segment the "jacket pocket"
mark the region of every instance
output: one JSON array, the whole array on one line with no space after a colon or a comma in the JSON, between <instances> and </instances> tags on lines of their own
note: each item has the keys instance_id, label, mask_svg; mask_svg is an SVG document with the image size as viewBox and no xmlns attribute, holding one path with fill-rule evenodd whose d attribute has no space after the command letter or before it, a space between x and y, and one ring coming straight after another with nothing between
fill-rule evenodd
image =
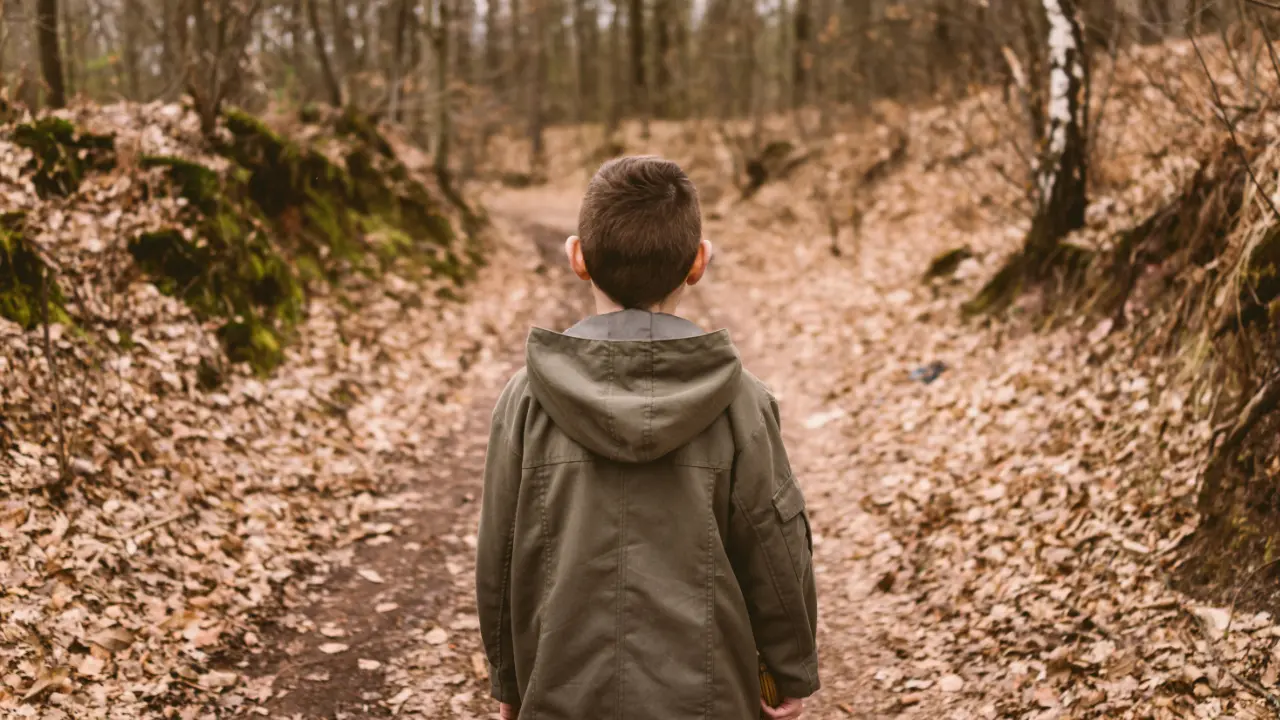
<instances>
[{"instance_id":1,"label":"jacket pocket","mask_svg":"<svg viewBox=\"0 0 1280 720\"><path fill-rule=\"evenodd\" d=\"M808 573L811 562L812 544L804 497L793 477L788 476L783 485L772 496L773 505L797 578L802 579Z\"/></svg>"}]
</instances>

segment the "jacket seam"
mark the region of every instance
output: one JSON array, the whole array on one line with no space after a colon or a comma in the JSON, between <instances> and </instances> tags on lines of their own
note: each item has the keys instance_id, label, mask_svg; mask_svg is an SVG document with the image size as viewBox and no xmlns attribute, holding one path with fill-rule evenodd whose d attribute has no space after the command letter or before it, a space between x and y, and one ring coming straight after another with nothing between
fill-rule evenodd
<instances>
[{"instance_id":1,"label":"jacket seam","mask_svg":"<svg viewBox=\"0 0 1280 720\"><path fill-rule=\"evenodd\" d=\"M540 460L534 460L523 466L523 469L537 469L549 466L568 464L585 463L591 462L593 458L576 456L565 456L545 458Z\"/></svg>"},{"instance_id":2,"label":"jacket seam","mask_svg":"<svg viewBox=\"0 0 1280 720\"><path fill-rule=\"evenodd\" d=\"M508 606L508 599L511 565L514 549L515 523L514 518L508 530L506 548L504 554L503 571L501 585L498 625L497 664L499 684L504 695L506 694L506 664L509 660L503 657L503 637L505 639L504 626L510 626L507 620Z\"/></svg>"},{"instance_id":3,"label":"jacket seam","mask_svg":"<svg viewBox=\"0 0 1280 720\"><path fill-rule=\"evenodd\" d=\"M607 347L608 364L609 370L606 385L606 393L604 405L608 422L608 430L614 445L614 459L621 460L622 442L617 433L613 407L609 401L616 379L616 362L615 349L611 342Z\"/></svg>"},{"instance_id":4,"label":"jacket seam","mask_svg":"<svg viewBox=\"0 0 1280 720\"><path fill-rule=\"evenodd\" d=\"M768 552L761 552L774 589L787 619L798 647L804 647L804 639L797 626L794 616L784 595L771 559ZM767 547L755 521L747 511L740 498L733 492L732 499L746 518L758 543L761 548ZM814 678L808 666L808 658L801 663L809 683L813 684Z\"/></svg>"},{"instance_id":5,"label":"jacket seam","mask_svg":"<svg viewBox=\"0 0 1280 720\"><path fill-rule=\"evenodd\" d=\"M622 493L622 511L619 524L619 554L615 603L615 682L617 689L617 700L615 708L615 719L622 720L624 713L625 699L623 677L624 643L623 615L625 603L627 554L626 550L627 536L627 523L629 512L629 499L627 478L619 467L618 472Z\"/></svg>"},{"instance_id":6,"label":"jacket seam","mask_svg":"<svg viewBox=\"0 0 1280 720\"><path fill-rule=\"evenodd\" d=\"M641 452L643 458L648 459L654 449L653 432L652 428L653 424L654 397L656 382L656 347L654 343L649 343L648 347L649 353L649 380L648 403L646 409L646 425Z\"/></svg>"},{"instance_id":7,"label":"jacket seam","mask_svg":"<svg viewBox=\"0 0 1280 720\"><path fill-rule=\"evenodd\" d=\"M551 559L552 545L550 541L550 535L547 516L547 503L549 476L545 473L536 473L535 477L540 474L542 476L538 484L540 499L539 507L541 531L543 547L544 583L542 602L546 602L550 595L551 581ZM531 720L535 720L540 713L540 709L535 704ZM532 688L535 679L531 676L529 685Z\"/></svg>"},{"instance_id":8,"label":"jacket seam","mask_svg":"<svg viewBox=\"0 0 1280 720\"><path fill-rule=\"evenodd\" d=\"M704 665L705 681L704 720L711 720L712 716L714 694L713 669L713 648L715 631L714 604L714 586L715 574L714 539L716 527L715 522L714 501L717 472L712 469L708 486L711 500L708 504L707 533L706 541L707 549L704 566L706 574L705 601L705 617L706 629L705 634Z\"/></svg>"},{"instance_id":9,"label":"jacket seam","mask_svg":"<svg viewBox=\"0 0 1280 720\"><path fill-rule=\"evenodd\" d=\"M767 414L764 408L760 408L757 419L761 421L744 442L741 448L736 449L734 457L735 461L748 448L753 444L768 427L767 418Z\"/></svg>"}]
</instances>

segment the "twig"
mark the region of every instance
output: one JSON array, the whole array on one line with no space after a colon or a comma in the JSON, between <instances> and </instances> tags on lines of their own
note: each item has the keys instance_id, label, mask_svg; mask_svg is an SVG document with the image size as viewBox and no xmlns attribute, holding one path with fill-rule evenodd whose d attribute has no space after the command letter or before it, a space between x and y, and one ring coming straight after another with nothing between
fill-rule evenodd
<instances>
[{"instance_id":1,"label":"twig","mask_svg":"<svg viewBox=\"0 0 1280 720\"><path fill-rule=\"evenodd\" d=\"M1228 668L1226 669L1234 680L1249 690L1265 700L1275 710L1280 711L1280 698L1267 691L1264 686L1257 682L1243 676Z\"/></svg>"},{"instance_id":2,"label":"twig","mask_svg":"<svg viewBox=\"0 0 1280 720\"><path fill-rule=\"evenodd\" d=\"M1280 81L1280 59L1277 58L1272 39L1264 21L1260 18L1255 16L1257 20L1265 41L1266 47L1270 61L1278 81Z\"/></svg>"},{"instance_id":3,"label":"twig","mask_svg":"<svg viewBox=\"0 0 1280 720\"><path fill-rule=\"evenodd\" d=\"M1242 591L1253 577L1263 570L1276 565L1280 563L1280 558L1266 563L1251 571L1240 583L1233 594L1231 603L1228 612L1228 619L1226 627L1224 630L1224 635L1230 630L1234 616L1234 611L1239 597Z\"/></svg>"},{"instance_id":4,"label":"twig","mask_svg":"<svg viewBox=\"0 0 1280 720\"><path fill-rule=\"evenodd\" d=\"M1280 375L1275 375L1266 382L1238 415L1236 421L1222 443L1214 450L1209 458L1204 471L1204 487L1201 493L1201 510L1207 510L1203 497L1216 498L1220 493L1222 477L1231 456L1245 439L1256 423L1280 404Z\"/></svg>"},{"instance_id":5,"label":"twig","mask_svg":"<svg viewBox=\"0 0 1280 720\"><path fill-rule=\"evenodd\" d=\"M1276 218L1280 219L1280 214L1268 193L1259 181L1239 140L1234 123L1232 123L1226 111L1218 86L1209 69L1206 61L1193 34L1188 37L1209 81L1217 110L1230 135L1233 147L1236 151L1245 167L1246 171L1268 207Z\"/></svg>"},{"instance_id":6,"label":"twig","mask_svg":"<svg viewBox=\"0 0 1280 720\"><path fill-rule=\"evenodd\" d=\"M1266 8L1271 10L1280 11L1280 5L1264 0L1244 0L1248 3L1260 7Z\"/></svg>"},{"instance_id":7,"label":"twig","mask_svg":"<svg viewBox=\"0 0 1280 720\"><path fill-rule=\"evenodd\" d=\"M58 447L58 458L60 473L60 483L64 483L70 478L68 451L65 433L62 404L62 397L57 364L53 355L51 339L49 314L48 267L41 269L41 304L44 354L50 371L53 388L53 398Z\"/></svg>"},{"instance_id":8,"label":"twig","mask_svg":"<svg viewBox=\"0 0 1280 720\"><path fill-rule=\"evenodd\" d=\"M188 509L183 511L177 512L146 525L125 535L117 535L117 540L122 541L127 541L186 517L194 513L195 509Z\"/></svg>"}]
</instances>

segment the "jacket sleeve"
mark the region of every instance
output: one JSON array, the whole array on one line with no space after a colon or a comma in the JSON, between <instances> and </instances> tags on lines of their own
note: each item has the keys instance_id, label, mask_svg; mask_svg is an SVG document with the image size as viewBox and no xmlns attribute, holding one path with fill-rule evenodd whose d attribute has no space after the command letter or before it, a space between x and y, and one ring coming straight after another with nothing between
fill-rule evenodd
<instances>
[{"instance_id":1,"label":"jacket sleeve","mask_svg":"<svg viewBox=\"0 0 1280 720\"><path fill-rule=\"evenodd\" d=\"M762 659L774 677L782 697L807 698L820 688L816 647L817 605L812 559L812 540L803 496L793 477L783 444L776 403L771 403L770 411L764 413L763 424L738 451L734 460L729 528L730 557L749 612L753 634Z\"/></svg>"},{"instance_id":2,"label":"jacket sleeve","mask_svg":"<svg viewBox=\"0 0 1280 720\"><path fill-rule=\"evenodd\" d=\"M499 400L493 414L484 471L484 483L477 546L476 579L478 612L482 637L489 664L492 697L501 702L519 706L520 700L515 670L510 607L512 545L522 465L520 441L522 431L512 406L520 401L514 380Z\"/></svg>"}]
</instances>

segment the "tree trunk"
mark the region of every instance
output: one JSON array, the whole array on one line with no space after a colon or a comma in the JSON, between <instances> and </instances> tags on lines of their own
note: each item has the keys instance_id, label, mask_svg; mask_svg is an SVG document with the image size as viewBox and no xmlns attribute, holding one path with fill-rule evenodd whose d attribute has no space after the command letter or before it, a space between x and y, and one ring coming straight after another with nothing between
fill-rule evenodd
<instances>
[{"instance_id":1,"label":"tree trunk","mask_svg":"<svg viewBox=\"0 0 1280 720\"><path fill-rule=\"evenodd\" d=\"M671 0L655 0L654 7L655 61L654 112L657 117L666 118L671 116L672 75L671 68L672 60L671 25L675 18L675 8Z\"/></svg>"},{"instance_id":2,"label":"tree trunk","mask_svg":"<svg viewBox=\"0 0 1280 720\"><path fill-rule=\"evenodd\" d=\"M1042 0L1048 24L1048 69L1047 126L1044 134L1043 151L1037 167L1035 213L1023 246L964 308L967 314L1003 310L1019 294L1024 286L1044 283L1058 267L1073 270L1076 253L1068 252L1061 240L1070 232L1084 226L1087 201L1087 163L1086 156L1089 82L1081 26L1077 17L1075 0Z\"/></svg>"},{"instance_id":3,"label":"tree trunk","mask_svg":"<svg viewBox=\"0 0 1280 720\"><path fill-rule=\"evenodd\" d=\"M794 16L794 42L792 64L792 106L796 108L802 107L808 100L809 68L812 62L811 47L812 34L811 21L811 0L797 0Z\"/></svg>"},{"instance_id":4,"label":"tree trunk","mask_svg":"<svg viewBox=\"0 0 1280 720\"><path fill-rule=\"evenodd\" d=\"M142 10L139 0L124 0L122 8L123 17L121 21L122 39L122 61L126 78L127 96L133 100L138 101L142 99L139 50L142 45L139 30L142 20L141 14Z\"/></svg>"},{"instance_id":5,"label":"tree trunk","mask_svg":"<svg viewBox=\"0 0 1280 720\"><path fill-rule=\"evenodd\" d=\"M1050 27L1048 47L1049 85L1047 109L1048 123L1045 135L1047 145L1038 170L1038 193L1036 211L1026 248L1033 278L1037 279L1051 260L1060 241L1067 233L1084 226L1087 198L1086 146L1088 106L1088 78L1081 26L1075 11L1075 0L1042 0Z\"/></svg>"},{"instance_id":6,"label":"tree trunk","mask_svg":"<svg viewBox=\"0 0 1280 720\"><path fill-rule=\"evenodd\" d=\"M474 51L472 37L476 16L474 0L456 0L458 4L455 11L456 21L454 25L456 29L455 61L453 65L452 75L463 83L469 83L473 80L474 64Z\"/></svg>"},{"instance_id":7,"label":"tree trunk","mask_svg":"<svg viewBox=\"0 0 1280 720\"><path fill-rule=\"evenodd\" d=\"M522 9L521 0L509 0L510 5L511 45L510 49L511 85L513 89L512 106L518 108L525 108L527 90L526 86L527 70L525 66L525 52L523 36L523 27L525 23L525 15Z\"/></svg>"},{"instance_id":8,"label":"tree trunk","mask_svg":"<svg viewBox=\"0 0 1280 720\"><path fill-rule=\"evenodd\" d=\"M335 107L342 108L343 102L342 87L333 68L329 58L327 42L319 16L318 6L319 0L305 0L307 8L308 19L311 27L312 37L323 80L327 91L330 103Z\"/></svg>"},{"instance_id":9,"label":"tree trunk","mask_svg":"<svg viewBox=\"0 0 1280 720\"><path fill-rule=\"evenodd\" d=\"M576 50L576 114L579 121L599 118L597 106L597 81L596 67L603 61L599 54L598 23L595 0L575 0L573 25Z\"/></svg>"},{"instance_id":10,"label":"tree trunk","mask_svg":"<svg viewBox=\"0 0 1280 720\"><path fill-rule=\"evenodd\" d=\"M406 34L410 25L413 0L400 0L393 29L393 45L390 62L390 75L388 85L388 116L393 121L397 122L401 120L401 109L400 104L403 79L403 62Z\"/></svg>"},{"instance_id":11,"label":"tree trunk","mask_svg":"<svg viewBox=\"0 0 1280 720\"><path fill-rule=\"evenodd\" d=\"M435 81L438 97L437 108L434 162L434 170L443 183L449 184L449 168L451 144L451 134L449 45L452 24L449 4L452 0L434 0L437 7L435 15L436 21L432 31L433 46L435 57L436 76Z\"/></svg>"},{"instance_id":12,"label":"tree trunk","mask_svg":"<svg viewBox=\"0 0 1280 720\"><path fill-rule=\"evenodd\" d=\"M546 82L547 66L546 53L547 37L547 5L550 0L532 0L532 28L533 58L528 111L529 133L531 151L530 164L531 174L537 176L541 174L545 164L543 95Z\"/></svg>"},{"instance_id":13,"label":"tree trunk","mask_svg":"<svg viewBox=\"0 0 1280 720\"><path fill-rule=\"evenodd\" d=\"M614 0L610 23L610 52L611 60L609 64L611 75L609 79L610 90L608 111L605 126L605 136L611 140L618 132L623 114L623 108L625 80L622 70L622 40L620 0Z\"/></svg>"},{"instance_id":14,"label":"tree trunk","mask_svg":"<svg viewBox=\"0 0 1280 720\"><path fill-rule=\"evenodd\" d=\"M356 60L354 44L354 36L344 0L330 0L330 14L333 27L333 38L334 54L337 64L335 76L339 82L345 96L349 90L354 104L358 105L354 88L347 85L351 75L356 72ZM309 0L314 3L320 0Z\"/></svg>"},{"instance_id":15,"label":"tree trunk","mask_svg":"<svg viewBox=\"0 0 1280 720\"><path fill-rule=\"evenodd\" d=\"M51 108L65 108L66 100L58 27L59 23L58 4L57 0L37 0L36 31L43 77L48 90L47 103Z\"/></svg>"},{"instance_id":16,"label":"tree trunk","mask_svg":"<svg viewBox=\"0 0 1280 720\"><path fill-rule=\"evenodd\" d=\"M500 94L504 86L503 82L502 43L499 22L500 0L487 0L485 16L485 50L487 81L489 86L495 94Z\"/></svg>"},{"instance_id":17,"label":"tree trunk","mask_svg":"<svg viewBox=\"0 0 1280 720\"><path fill-rule=\"evenodd\" d=\"M629 11L628 24L630 43L630 61L632 86L631 111L640 115L642 123L642 135L648 138L649 130L650 101L647 83L646 68L644 5L643 0L629 0Z\"/></svg>"}]
</instances>

